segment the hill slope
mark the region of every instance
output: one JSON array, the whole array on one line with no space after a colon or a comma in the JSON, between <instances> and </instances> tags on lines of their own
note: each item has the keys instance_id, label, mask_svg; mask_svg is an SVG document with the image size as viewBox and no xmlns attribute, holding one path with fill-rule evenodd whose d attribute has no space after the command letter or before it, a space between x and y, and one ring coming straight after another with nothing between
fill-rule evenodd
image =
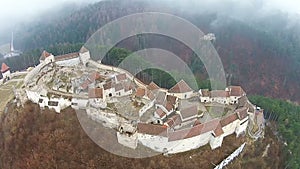
<instances>
[{"instance_id":1,"label":"hill slope","mask_svg":"<svg viewBox=\"0 0 300 169\"><path fill-rule=\"evenodd\" d=\"M45 48L52 45L67 43L83 43L98 29L106 23L122 16L134 13L148 11L162 11L174 14L188 19L206 33L212 32L216 34L217 40L215 46L224 64L225 70L229 78L228 80L229 84L242 85L248 93L257 94L296 101L300 101L300 84L300 43L299 32L300 28L299 24L289 25L289 17L283 14L278 13L255 20L247 21L240 20L218 14L213 12L191 13L171 7L163 3L144 1L127 0L129 1L105 1L90 5L79 10L54 22L45 20L42 24L36 25L30 29L26 29L26 33L19 33L20 37L16 42L23 50L39 48ZM192 58L193 52L188 48L182 44L164 37L149 36L145 39L147 43L143 45L144 48L157 47L171 51L179 56L190 65L194 62ZM132 51L141 49L137 38L132 37L122 42L118 47L124 47ZM198 73L199 67L193 66L194 72L199 78L203 72Z\"/></svg>"},{"instance_id":2,"label":"hill slope","mask_svg":"<svg viewBox=\"0 0 300 169\"><path fill-rule=\"evenodd\" d=\"M213 168L213 164L217 164L231 153L245 141L244 137L237 138L233 135L224 138L223 146L213 151L210 149L209 145L203 147L195 150L166 157L161 155L149 158L139 159L133 159L121 157L107 152L99 147L86 135L81 127L74 110L70 108L59 114L47 109L41 112L39 106L28 102L24 108L17 108L11 105L9 111L1 117L0 126L0 141L0 168L57 168L102 168L100 169L119 168L148 168L180 168L184 169ZM262 166L267 166L271 168L278 168L282 162L279 160L281 159L279 146L275 138L266 138L268 139L256 142L255 145L247 145L241 160L237 160L234 164L234 168L256 168L257 165ZM272 151L266 158L258 158L263 152L267 143L272 143L271 147ZM255 149L250 147L255 146Z\"/></svg>"}]
</instances>

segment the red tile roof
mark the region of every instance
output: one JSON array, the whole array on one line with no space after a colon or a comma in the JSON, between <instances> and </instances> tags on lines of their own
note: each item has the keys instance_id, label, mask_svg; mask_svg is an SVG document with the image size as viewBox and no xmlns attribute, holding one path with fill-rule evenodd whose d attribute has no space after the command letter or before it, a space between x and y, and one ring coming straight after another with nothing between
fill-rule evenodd
<instances>
[{"instance_id":1,"label":"red tile roof","mask_svg":"<svg viewBox=\"0 0 300 169\"><path fill-rule=\"evenodd\" d=\"M247 108L245 107L241 107L243 108L240 108L234 111L236 112L238 117L240 120L245 119L248 115Z\"/></svg>"},{"instance_id":2,"label":"red tile roof","mask_svg":"<svg viewBox=\"0 0 300 169\"><path fill-rule=\"evenodd\" d=\"M181 120L180 115L176 114L177 115L174 115L171 117L165 122L169 127L173 127L177 125L181 124L182 121Z\"/></svg>"},{"instance_id":3,"label":"red tile roof","mask_svg":"<svg viewBox=\"0 0 300 169\"><path fill-rule=\"evenodd\" d=\"M83 46L82 47L79 52L80 53L84 53L89 52L89 50Z\"/></svg>"},{"instance_id":4,"label":"red tile roof","mask_svg":"<svg viewBox=\"0 0 300 169\"><path fill-rule=\"evenodd\" d=\"M210 94L212 98L215 97L229 97L229 92L228 91L220 90L212 90L214 91L210 91Z\"/></svg>"},{"instance_id":5,"label":"red tile roof","mask_svg":"<svg viewBox=\"0 0 300 169\"><path fill-rule=\"evenodd\" d=\"M220 122L222 127L223 127L233 122L238 119L238 117L236 113L233 113L229 115L223 118L222 118Z\"/></svg>"},{"instance_id":6,"label":"red tile roof","mask_svg":"<svg viewBox=\"0 0 300 169\"><path fill-rule=\"evenodd\" d=\"M192 125L195 126L200 124L202 123L198 120L195 120L195 123Z\"/></svg>"},{"instance_id":7,"label":"red tile roof","mask_svg":"<svg viewBox=\"0 0 300 169\"><path fill-rule=\"evenodd\" d=\"M167 110L169 112L173 109L173 105L169 102L166 102L164 106Z\"/></svg>"},{"instance_id":8,"label":"red tile roof","mask_svg":"<svg viewBox=\"0 0 300 169\"><path fill-rule=\"evenodd\" d=\"M150 100L154 100L155 98L155 96L152 91L148 90L147 92L147 96Z\"/></svg>"},{"instance_id":9,"label":"red tile roof","mask_svg":"<svg viewBox=\"0 0 300 169\"><path fill-rule=\"evenodd\" d=\"M88 92L89 98L103 98L103 88L92 88L94 89L89 89Z\"/></svg>"},{"instance_id":10,"label":"red tile roof","mask_svg":"<svg viewBox=\"0 0 300 169\"><path fill-rule=\"evenodd\" d=\"M220 122L219 119L215 119L208 122L201 124L195 126L187 129L185 129L174 131L169 131L168 136L168 141L174 141L189 138L197 136L204 133L212 131L216 129Z\"/></svg>"},{"instance_id":11,"label":"red tile roof","mask_svg":"<svg viewBox=\"0 0 300 169\"><path fill-rule=\"evenodd\" d=\"M1 72L2 73L4 73L10 69L5 63L2 63Z\"/></svg>"},{"instance_id":12,"label":"red tile roof","mask_svg":"<svg viewBox=\"0 0 300 169\"><path fill-rule=\"evenodd\" d=\"M215 136L217 137L223 134L224 132L222 129L222 127L220 123L219 123L215 130L214 131Z\"/></svg>"},{"instance_id":13,"label":"red tile roof","mask_svg":"<svg viewBox=\"0 0 300 169\"><path fill-rule=\"evenodd\" d=\"M157 115L161 118L167 115L166 114L161 108L157 108L159 109L155 109L157 110L155 111Z\"/></svg>"},{"instance_id":14,"label":"red tile roof","mask_svg":"<svg viewBox=\"0 0 300 169\"><path fill-rule=\"evenodd\" d=\"M245 91L240 87L242 86L230 86L228 87L229 89L230 96L241 96L245 95Z\"/></svg>"},{"instance_id":15,"label":"red tile roof","mask_svg":"<svg viewBox=\"0 0 300 169\"><path fill-rule=\"evenodd\" d=\"M166 97L166 93L161 91L159 91L159 93L157 95L156 99L156 103L163 105L165 102Z\"/></svg>"},{"instance_id":16,"label":"red tile roof","mask_svg":"<svg viewBox=\"0 0 300 169\"><path fill-rule=\"evenodd\" d=\"M171 103L167 102L166 102L164 106L168 111L168 112L172 111L173 107L173 105Z\"/></svg>"},{"instance_id":17,"label":"red tile roof","mask_svg":"<svg viewBox=\"0 0 300 169\"><path fill-rule=\"evenodd\" d=\"M193 91L193 89L191 89L187 83L183 80L180 81L169 90L169 92L174 93L184 93Z\"/></svg>"},{"instance_id":18,"label":"red tile roof","mask_svg":"<svg viewBox=\"0 0 300 169\"><path fill-rule=\"evenodd\" d=\"M181 118L182 116L182 121L184 121L188 118L194 117L194 116L198 115L198 109L196 105L192 105L192 106L185 108L184 107L181 111L180 109Z\"/></svg>"},{"instance_id":19,"label":"red tile roof","mask_svg":"<svg viewBox=\"0 0 300 169\"><path fill-rule=\"evenodd\" d=\"M160 89L160 87L152 81L148 86L148 89L152 90L156 90Z\"/></svg>"},{"instance_id":20,"label":"red tile roof","mask_svg":"<svg viewBox=\"0 0 300 169\"><path fill-rule=\"evenodd\" d=\"M177 104L176 103L177 97L175 96L167 95L167 101L169 102L173 105Z\"/></svg>"},{"instance_id":21,"label":"red tile roof","mask_svg":"<svg viewBox=\"0 0 300 169\"><path fill-rule=\"evenodd\" d=\"M167 126L162 125L158 125L142 123L138 123L137 127L138 133L153 135L162 136L167 137Z\"/></svg>"},{"instance_id":22,"label":"red tile roof","mask_svg":"<svg viewBox=\"0 0 300 169\"><path fill-rule=\"evenodd\" d=\"M121 74L116 75L116 77L117 81L122 81L127 79L127 77L125 73Z\"/></svg>"},{"instance_id":23,"label":"red tile roof","mask_svg":"<svg viewBox=\"0 0 300 169\"><path fill-rule=\"evenodd\" d=\"M144 88L138 87L135 95L136 97L140 97L141 99L141 97L145 96L146 92L146 90Z\"/></svg>"},{"instance_id":24,"label":"red tile roof","mask_svg":"<svg viewBox=\"0 0 300 169\"><path fill-rule=\"evenodd\" d=\"M112 88L112 82L110 81L108 82L106 82L103 86L104 90L107 90Z\"/></svg>"},{"instance_id":25,"label":"red tile roof","mask_svg":"<svg viewBox=\"0 0 300 169\"><path fill-rule=\"evenodd\" d=\"M73 53L70 53L62 55L56 56L55 57L55 61L61 61L75 58L79 57L79 53L77 52Z\"/></svg>"},{"instance_id":26,"label":"red tile roof","mask_svg":"<svg viewBox=\"0 0 300 169\"><path fill-rule=\"evenodd\" d=\"M49 53L45 50L44 50L41 55L40 60L44 60L52 54Z\"/></svg>"},{"instance_id":27,"label":"red tile roof","mask_svg":"<svg viewBox=\"0 0 300 169\"><path fill-rule=\"evenodd\" d=\"M89 76L89 80L93 82L96 80L98 80L102 78L104 78L97 72L92 72Z\"/></svg>"}]
</instances>

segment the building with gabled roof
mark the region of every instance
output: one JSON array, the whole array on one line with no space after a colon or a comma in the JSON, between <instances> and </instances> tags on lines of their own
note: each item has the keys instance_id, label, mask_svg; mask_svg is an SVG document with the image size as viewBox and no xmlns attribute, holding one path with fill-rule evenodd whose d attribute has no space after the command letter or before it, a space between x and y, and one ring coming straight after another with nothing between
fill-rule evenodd
<instances>
[{"instance_id":1,"label":"building with gabled roof","mask_svg":"<svg viewBox=\"0 0 300 169\"><path fill-rule=\"evenodd\" d=\"M80 53L86 53L90 51L84 46L82 46L79 52Z\"/></svg>"},{"instance_id":2,"label":"building with gabled roof","mask_svg":"<svg viewBox=\"0 0 300 169\"><path fill-rule=\"evenodd\" d=\"M10 71L10 67L9 67L4 63L2 63L1 69L1 73L6 73L4 72Z\"/></svg>"},{"instance_id":3,"label":"building with gabled roof","mask_svg":"<svg viewBox=\"0 0 300 169\"><path fill-rule=\"evenodd\" d=\"M106 77L101 76L98 72L94 71L93 72L89 74L88 78L91 82L95 82L97 80L103 79Z\"/></svg>"},{"instance_id":4,"label":"building with gabled roof","mask_svg":"<svg viewBox=\"0 0 300 169\"><path fill-rule=\"evenodd\" d=\"M40 59L40 63L44 63L48 64L52 62L55 62L55 59L53 55L45 50L44 50L41 55L39 61Z\"/></svg>"},{"instance_id":5,"label":"building with gabled roof","mask_svg":"<svg viewBox=\"0 0 300 169\"><path fill-rule=\"evenodd\" d=\"M235 112L236 113L239 120L239 122L235 131L237 135L239 135L246 131L246 129L248 125L249 120L248 109L247 107L241 107L243 108L236 109Z\"/></svg>"},{"instance_id":6,"label":"building with gabled roof","mask_svg":"<svg viewBox=\"0 0 300 169\"><path fill-rule=\"evenodd\" d=\"M216 102L222 104L229 104L229 95L228 91L220 90L214 90L210 91L210 96L211 102Z\"/></svg>"},{"instance_id":7,"label":"building with gabled roof","mask_svg":"<svg viewBox=\"0 0 300 169\"><path fill-rule=\"evenodd\" d=\"M159 91L157 95L156 94L156 99L155 104L159 105L163 105L165 102L166 97L166 93L162 91Z\"/></svg>"},{"instance_id":8,"label":"building with gabled roof","mask_svg":"<svg viewBox=\"0 0 300 169\"><path fill-rule=\"evenodd\" d=\"M146 94L146 89L139 87L136 89L135 97L139 98L143 98Z\"/></svg>"},{"instance_id":9,"label":"building with gabled roof","mask_svg":"<svg viewBox=\"0 0 300 169\"><path fill-rule=\"evenodd\" d=\"M159 90L160 88L157 84L152 81L153 82L149 83L150 84L146 87L150 90Z\"/></svg>"},{"instance_id":10,"label":"building with gabled roof","mask_svg":"<svg viewBox=\"0 0 300 169\"><path fill-rule=\"evenodd\" d=\"M181 118L182 121L186 121L197 118L198 114L198 110L197 105L191 105L191 106L184 108L181 109L179 114Z\"/></svg>"},{"instance_id":11,"label":"building with gabled roof","mask_svg":"<svg viewBox=\"0 0 300 169\"><path fill-rule=\"evenodd\" d=\"M106 98L106 96L105 96L103 88L89 88L88 91L89 102L92 107L97 108L105 109L107 106L107 104L105 100Z\"/></svg>"},{"instance_id":12,"label":"building with gabled roof","mask_svg":"<svg viewBox=\"0 0 300 169\"><path fill-rule=\"evenodd\" d=\"M172 128L176 127L176 126L181 124L182 120L181 122L181 118L179 114L174 114L174 115L168 118L164 124L170 128Z\"/></svg>"},{"instance_id":13,"label":"building with gabled roof","mask_svg":"<svg viewBox=\"0 0 300 169\"><path fill-rule=\"evenodd\" d=\"M91 57L90 58L90 53L88 49L84 46L83 45L79 52L80 62L85 66L87 66L87 64L89 61Z\"/></svg>"},{"instance_id":14,"label":"building with gabled roof","mask_svg":"<svg viewBox=\"0 0 300 169\"><path fill-rule=\"evenodd\" d=\"M161 136L166 137L167 135L167 126L161 125L150 124L144 123L138 123L137 128L138 132L142 134Z\"/></svg>"},{"instance_id":15,"label":"building with gabled roof","mask_svg":"<svg viewBox=\"0 0 300 169\"><path fill-rule=\"evenodd\" d=\"M92 88L88 90L88 94L89 98L93 99L95 98L99 99L97 98L101 99L99 98L103 99L105 95L103 93L103 88Z\"/></svg>"},{"instance_id":16,"label":"building with gabled roof","mask_svg":"<svg viewBox=\"0 0 300 169\"><path fill-rule=\"evenodd\" d=\"M230 86L223 90L214 90L210 91L206 89L201 89L199 90L199 94L200 102L204 103L215 102L222 104L238 104L239 102L239 98L240 98L247 95L246 94L243 89L239 86Z\"/></svg>"},{"instance_id":17,"label":"building with gabled roof","mask_svg":"<svg viewBox=\"0 0 300 169\"><path fill-rule=\"evenodd\" d=\"M200 102L205 103L211 102L210 101L210 91L207 89L201 89L199 90Z\"/></svg>"},{"instance_id":18,"label":"building with gabled roof","mask_svg":"<svg viewBox=\"0 0 300 169\"><path fill-rule=\"evenodd\" d=\"M1 70L2 78L6 80L9 80L11 77L10 67L9 67L4 63L2 63Z\"/></svg>"},{"instance_id":19,"label":"building with gabled roof","mask_svg":"<svg viewBox=\"0 0 300 169\"><path fill-rule=\"evenodd\" d=\"M159 118L157 119L162 119L162 120L166 118L167 116L167 114L160 108L156 109L156 111L154 113L154 117Z\"/></svg>"},{"instance_id":20,"label":"building with gabled roof","mask_svg":"<svg viewBox=\"0 0 300 169\"><path fill-rule=\"evenodd\" d=\"M172 95L177 97L181 99L186 99L191 98L193 93L193 89L183 80L181 80L176 84L172 87L172 88L168 90L169 95Z\"/></svg>"},{"instance_id":21,"label":"building with gabled roof","mask_svg":"<svg viewBox=\"0 0 300 169\"><path fill-rule=\"evenodd\" d=\"M178 106L178 102L179 104L178 99L176 96L167 95L166 99L168 103L169 102L174 108L175 110Z\"/></svg>"},{"instance_id":22,"label":"building with gabled roof","mask_svg":"<svg viewBox=\"0 0 300 169\"><path fill-rule=\"evenodd\" d=\"M147 95L148 99L152 100L151 101L155 99L155 95L154 94L151 90L147 90Z\"/></svg>"},{"instance_id":23,"label":"building with gabled roof","mask_svg":"<svg viewBox=\"0 0 300 169\"><path fill-rule=\"evenodd\" d=\"M244 96L246 96L246 94L244 90L243 90L241 86L230 86L228 87L224 90L229 92L230 105L231 104L236 104L238 103L238 99Z\"/></svg>"},{"instance_id":24,"label":"building with gabled roof","mask_svg":"<svg viewBox=\"0 0 300 169\"><path fill-rule=\"evenodd\" d=\"M75 53L71 53L55 56L55 63L60 66L75 66L81 63L80 62L79 53L77 52L73 52Z\"/></svg>"}]
</instances>

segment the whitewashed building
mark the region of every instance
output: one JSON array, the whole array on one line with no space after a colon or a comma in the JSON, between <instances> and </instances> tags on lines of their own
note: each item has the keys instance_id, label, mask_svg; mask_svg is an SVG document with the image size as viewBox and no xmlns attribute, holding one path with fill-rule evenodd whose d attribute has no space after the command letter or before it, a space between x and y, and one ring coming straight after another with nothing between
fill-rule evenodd
<instances>
[{"instance_id":1,"label":"whitewashed building","mask_svg":"<svg viewBox=\"0 0 300 169\"><path fill-rule=\"evenodd\" d=\"M194 149L198 148L209 143L212 147L212 149L219 147L222 143L223 137L219 137L223 134L219 124L220 120L216 119L203 124L199 124L194 126L190 128L178 130L171 130L167 127L169 126L161 125L147 124L143 123L139 123L137 127L138 129L138 136L139 142L145 146L150 148L159 152L171 154L188 151ZM213 132L215 135L214 137Z\"/></svg>"},{"instance_id":2,"label":"whitewashed building","mask_svg":"<svg viewBox=\"0 0 300 169\"><path fill-rule=\"evenodd\" d=\"M198 122L200 121L195 121L191 127L174 127L177 126L181 126L184 122L180 114L175 114L171 117L167 119L163 125L153 124L139 123L137 127L138 133L138 139L141 144L154 150L159 152L172 154L187 151L198 148L204 145L209 143L211 149L215 149L221 147L224 137L234 133L238 136L242 133L245 132L248 124L248 118L247 107L242 108L238 109L233 113L221 119L216 118L210 121L203 123ZM165 115L161 109L160 111L158 111L163 115L156 114L160 117L165 116ZM195 118L196 116L190 116Z\"/></svg>"},{"instance_id":3,"label":"whitewashed building","mask_svg":"<svg viewBox=\"0 0 300 169\"><path fill-rule=\"evenodd\" d=\"M104 93L103 88L89 88L88 93L90 106L95 107L93 108L98 108L105 109L107 107L106 98L105 94Z\"/></svg>"},{"instance_id":4,"label":"whitewashed building","mask_svg":"<svg viewBox=\"0 0 300 169\"><path fill-rule=\"evenodd\" d=\"M53 56L50 52L49 54L46 50L44 50L41 55L40 60L39 58L40 62L41 63L48 64L54 62L55 61L54 54Z\"/></svg>"},{"instance_id":5,"label":"whitewashed building","mask_svg":"<svg viewBox=\"0 0 300 169\"><path fill-rule=\"evenodd\" d=\"M88 99L74 98L72 98L71 103L71 107L76 110L81 109L86 109L88 105L89 102Z\"/></svg>"},{"instance_id":6,"label":"whitewashed building","mask_svg":"<svg viewBox=\"0 0 300 169\"><path fill-rule=\"evenodd\" d=\"M80 50L79 53L81 63L82 63L85 67L90 59L90 53L88 49L83 46Z\"/></svg>"},{"instance_id":7,"label":"whitewashed building","mask_svg":"<svg viewBox=\"0 0 300 169\"><path fill-rule=\"evenodd\" d=\"M5 79L9 80L11 78L11 74L10 69L5 63L2 63L1 71L2 75L2 78Z\"/></svg>"},{"instance_id":8,"label":"whitewashed building","mask_svg":"<svg viewBox=\"0 0 300 169\"><path fill-rule=\"evenodd\" d=\"M238 99L244 96L246 96L246 95L245 91L240 87L242 86L230 86L228 87L224 90L229 92L229 95L230 99L229 97L230 104L236 104L238 103Z\"/></svg>"},{"instance_id":9,"label":"whitewashed building","mask_svg":"<svg viewBox=\"0 0 300 169\"><path fill-rule=\"evenodd\" d=\"M38 103L40 107L40 108L44 108L49 107L47 108L55 110L55 112L60 113L61 111L62 110L70 106L71 106L71 101L67 99L61 98L53 98L43 97L39 97L39 99Z\"/></svg>"},{"instance_id":10,"label":"whitewashed building","mask_svg":"<svg viewBox=\"0 0 300 169\"><path fill-rule=\"evenodd\" d=\"M79 64L80 62L79 53L77 52L73 53L72 53L56 56L55 57L55 63L60 66L75 66Z\"/></svg>"},{"instance_id":11,"label":"whitewashed building","mask_svg":"<svg viewBox=\"0 0 300 169\"><path fill-rule=\"evenodd\" d=\"M229 104L229 93L228 91L220 90L212 90L214 91L210 91L210 101L213 102L219 103L222 104Z\"/></svg>"},{"instance_id":12,"label":"whitewashed building","mask_svg":"<svg viewBox=\"0 0 300 169\"><path fill-rule=\"evenodd\" d=\"M205 103L209 103L210 101L210 91L207 89L200 89L199 92L200 102Z\"/></svg>"}]
</instances>

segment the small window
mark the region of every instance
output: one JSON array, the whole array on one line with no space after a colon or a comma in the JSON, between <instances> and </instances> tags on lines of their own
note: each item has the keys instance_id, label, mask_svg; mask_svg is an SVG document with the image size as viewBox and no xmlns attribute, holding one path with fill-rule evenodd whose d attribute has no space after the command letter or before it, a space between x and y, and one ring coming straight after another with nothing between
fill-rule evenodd
<instances>
[{"instance_id":1,"label":"small window","mask_svg":"<svg viewBox=\"0 0 300 169\"><path fill-rule=\"evenodd\" d=\"M109 93L109 97L112 97L112 93Z\"/></svg>"},{"instance_id":2,"label":"small window","mask_svg":"<svg viewBox=\"0 0 300 169\"><path fill-rule=\"evenodd\" d=\"M58 102L56 101L48 101L48 105L51 106L58 106Z\"/></svg>"}]
</instances>

